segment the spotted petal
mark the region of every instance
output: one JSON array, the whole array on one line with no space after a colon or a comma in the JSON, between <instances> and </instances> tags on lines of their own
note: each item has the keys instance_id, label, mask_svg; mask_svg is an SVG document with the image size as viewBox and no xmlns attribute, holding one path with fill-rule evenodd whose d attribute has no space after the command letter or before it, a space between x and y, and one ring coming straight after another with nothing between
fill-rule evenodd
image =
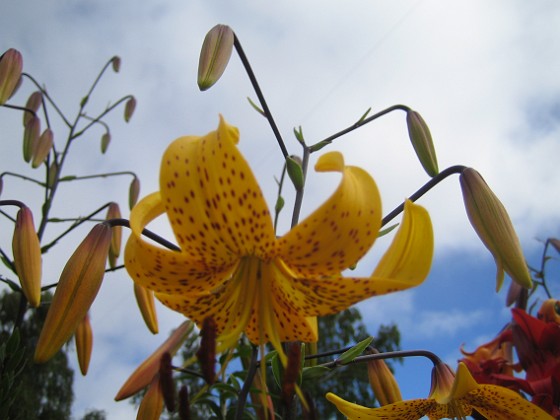
<instances>
[{"instance_id":1,"label":"spotted petal","mask_svg":"<svg viewBox=\"0 0 560 420\"><path fill-rule=\"evenodd\" d=\"M433 250L433 236L431 223L428 212L421 207L409 201L405 203L405 210L402 223L391 245L381 260L372 277L360 278L348 278L339 276L308 278L294 278L289 281L277 282L275 288L274 293L278 294L299 312L308 316L325 315L335 313L371 296L384 294L413 287L419 284L427 277L432 260ZM286 277L295 277L295 273L290 273L288 266L279 264L286 272Z\"/></svg>"},{"instance_id":2,"label":"spotted petal","mask_svg":"<svg viewBox=\"0 0 560 420\"><path fill-rule=\"evenodd\" d=\"M142 238L141 233L147 224L165 211L161 201L160 193L153 193L142 200L134 207L131 213L131 225L132 233L127 243L125 251L125 265L130 276L139 284L151 290L161 293L178 293L186 295L190 295L212 290L225 281L231 272L233 265L222 267L208 267L194 256L186 253L168 250L151 244Z\"/></svg>"},{"instance_id":3,"label":"spotted petal","mask_svg":"<svg viewBox=\"0 0 560 420\"><path fill-rule=\"evenodd\" d=\"M381 201L377 186L369 174L360 168L351 166L345 166L342 155L338 152L331 152L321 156L315 167L318 172L336 171L343 174L339 187L325 203L281 238L279 242L279 252L283 260L297 276L303 277L335 275L355 264L372 246L377 236L381 221Z\"/></svg>"},{"instance_id":4,"label":"spotted petal","mask_svg":"<svg viewBox=\"0 0 560 420\"><path fill-rule=\"evenodd\" d=\"M163 156L160 177L160 187L162 202L182 251L203 262L208 266L225 266L245 255L253 255L266 260L275 250L275 237L270 214L262 193L249 166L236 147L239 135L237 129L229 125L221 117L218 129L201 137L182 137L174 141L168 148Z\"/></svg>"}]
</instances>

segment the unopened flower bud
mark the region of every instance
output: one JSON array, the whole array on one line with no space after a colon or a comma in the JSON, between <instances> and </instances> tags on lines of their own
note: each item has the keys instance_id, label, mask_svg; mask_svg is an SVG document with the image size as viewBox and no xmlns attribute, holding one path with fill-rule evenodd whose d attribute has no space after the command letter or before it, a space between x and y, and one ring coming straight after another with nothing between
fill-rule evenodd
<instances>
[{"instance_id":1,"label":"unopened flower bud","mask_svg":"<svg viewBox=\"0 0 560 420\"><path fill-rule=\"evenodd\" d=\"M86 314L83 320L79 323L74 336L79 365L81 373L85 376L87 373L91 357L93 342L93 336L89 314Z\"/></svg>"},{"instance_id":2,"label":"unopened flower bud","mask_svg":"<svg viewBox=\"0 0 560 420\"><path fill-rule=\"evenodd\" d=\"M427 125L419 113L412 110L408 110L406 118L409 136L409 137L419 160L427 174L432 177L436 176L439 172L438 167L437 158L431 134Z\"/></svg>"},{"instance_id":3,"label":"unopened flower bud","mask_svg":"<svg viewBox=\"0 0 560 420\"><path fill-rule=\"evenodd\" d=\"M137 203L140 191L140 183L139 179L135 176L131 182L129 189L129 207L132 211L132 209L135 205Z\"/></svg>"},{"instance_id":4,"label":"unopened flower bud","mask_svg":"<svg viewBox=\"0 0 560 420\"><path fill-rule=\"evenodd\" d=\"M136 106L136 100L132 95L127 101L125 105L124 117L125 121L125 122L129 122L135 110Z\"/></svg>"},{"instance_id":5,"label":"unopened flower bud","mask_svg":"<svg viewBox=\"0 0 560 420\"><path fill-rule=\"evenodd\" d=\"M43 94L39 91L34 91L29 97L25 106L26 109L30 109L36 113L42 103ZM23 116L23 122L24 128L30 120L36 115L28 111L24 111Z\"/></svg>"},{"instance_id":6,"label":"unopened flower bud","mask_svg":"<svg viewBox=\"0 0 560 420\"><path fill-rule=\"evenodd\" d=\"M288 156L286 159L286 168L287 172L295 187L298 191L302 189L304 185L304 175L303 170L301 164L301 160L296 156Z\"/></svg>"},{"instance_id":7,"label":"unopened flower bud","mask_svg":"<svg viewBox=\"0 0 560 420\"><path fill-rule=\"evenodd\" d=\"M111 243L108 256L109 264L112 269L116 267L117 260L120 254L122 238L122 226L117 225L112 227L112 236ZM116 219L121 219L121 214L119 206L117 203L111 202L109 205L106 217L107 220Z\"/></svg>"},{"instance_id":8,"label":"unopened flower bud","mask_svg":"<svg viewBox=\"0 0 560 420\"><path fill-rule=\"evenodd\" d=\"M41 281L42 263L40 243L35 229L32 212L28 207L22 207L17 214L12 244L13 250L14 264L25 296L32 307L39 307L41 296Z\"/></svg>"},{"instance_id":9,"label":"unopened flower bud","mask_svg":"<svg viewBox=\"0 0 560 420\"><path fill-rule=\"evenodd\" d=\"M516 282L512 281L510 284L506 297L506 306L510 306L514 304L520 298L521 294L525 289L520 285Z\"/></svg>"},{"instance_id":10,"label":"unopened flower bud","mask_svg":"<svg viewBox=\"0 0 560 420\"><path fill-rule=\"evenodd\" d=\"M51 129L47 128L41 135L38 139L35 145L33 155L32 163L32 167L35 168L39 167L46 159L50 152L53 146L53 133Z\"/></svg>"},{"instance_id":11,"label":"unopened flower bud","mask_svg":"<svg viewBox=\"0 0 560 420\"><path fill-rule=\"evenodd\" d=\"M36 117L32 117L28 122L24 129L23 148L23 155L25 162L31 162L40 134L40 119Z\"/></svg>"},{"instance_id":12,"label":"unopened flower bud","mask_svg":"<svg viewBox=\"0 0 560 420\"><path fill-rule=\"evenodd\" d=\"M369 382L375 397L380 405L382 406L394 403L402 400L400 389L396 380L393 374L384 360L381 359L377 360L371 360L367 362L367 369ZM379 352L373 348L367 351L368 354L378 354Z\"/></svg>"},{"instance_id":13,"label":"unopened flower bud","mask_svg":"<svg viewBox=\"0 0 560 420\"><path fill-rule=\"evenodd\" d=\"M111 134L108 132L107 132L103 134L101 140L101 150L102 154L105 154L107 150L111 140Z\"/></svg>"},{"instance_id":14,"label":"unopened flower bud","mask_svg":"<svg viewBox=\"0 0 560 420\"><path fill-rule=\"evenodd\" d=\"M175 411L175 398L176 400L175 391L175 384L173 380L172 374L173 370L172 371L171 355L166 351L161 358L160 364L159 375L160 385L165 405L168 411L172 412Z\"/></svg>"},{"instance_id":15,"label":"unopened flower bud","mask_svg":"<svg viewBox=\"0 0 560 420\"><path fill-rule=\"evenodd\" d=\"M455 374L448 364L441 362L435 364L432 370L432 380L429 398L435 399L437 403L441 403L447 399L451 393L455 379Z\"/></svg>"},{"instance_id":16,"label":"unopened flower bud","mask_svg":"<svg viewBox=\"0 0 560 420\"><path fill-rule=\"evenodd\" d=\"M47 183L48 188L52 188L57 177L59 168L57 163L56 160L53 160L49 168L48 172Z\"/></svg>"},{"instance_id":17,"label":"unopened flower bud","mask_svg":"<svg viewBox=\"0 0 560 420\"><path fill-rule=\"evenodd\" d=\"M121 58L118 56L114 56L111 61L113 70L116 74L117 73L120 71L121 62Z\"/></svg>"},{"instance_id":18,"label":"unopened flower bud","mask_svg":"<svg viewBox=\"0 0 560 420\"><path fill-rule=\"evenodd\" d=\"M201 51L198 70L198 86L201 91L207 90L217 82L225 70L231 56L234 43L234 31L228 26L219 24L212 28L205 37Z\"/></svg>"},{"instance_id":19,"label":"unopened flower bud","mask_svg":"<svg viewBox=\"0 0 560 420\"><path fill-rule=\"evenodd\" d=\"M182 323L159 348L146 359L142 363L132 374L118 392L115 398L116 402L129 397L148 385L157 374L160 368L160 364L162 355L167 352L172 356L175 355L178 350L193 330L194 324L189 320Z\"/></svg>"},{"instance_id":20,"label":"unopened flower bud","mask_svg":"<svg viewBox=\"0 0 560 420\"><path fill-rule=\"evenodd\" d=\"M0 58L0 105L3 105L15 92L19 84L21 76L23 64L23 60L20 52L12 48L4 53Z\"/></svg>"},{"instance_id":21,"label":"unopened flower bud","mask_svg":"<svg viewBox=\"0 0 560 420\"><path fill-rule=\"evenodd\" d=\"M158 334L158 324L154 295L153 291L149 290L138 284L134 282L134 292L136 299L137 303L145 323L149 329L153 334Z\"/></svg>"},{"instance_id":22,"label":"unopened flower bud","mask_svg":"<svg viewBox=\"0 0 560 420\"><path fill-rule=\"evenodd\" d=\"M56 353L73 334L86 315L100 288L104 275L107 256L111 240L111 228L102 223L94 227L78 247L66 264L63 270L37 344L34 359L37 363L45 362L55 355Z\"/></svg>"},{"instance_id":23,"label":"unopened flower bud","mask_svg":"<svg viewBox=\"0 0 560 420\"><path fill-rule=\"evenodd\" d=\"M143 398L138 410L137 416L136 420L159 420L164 407L164 400L159 379L159 375L155 375L152 380L148 389Z\"/></svg>"},{"instance_id":24,"label":"unopened flower bud","mask_svg":"<svg viewBox=\"0 0 560 420\"><path fill-rule=\"evenodd\" d=\"M301 370L301 344L297 342L289 344L288 355L288 360L282 380L282 398L285 404L289 407L291 403Z\"/></svg>"},{"instance_id":25,"label":"unopened flower bud","mask_svg":"<svg viewBox=\"0 0 560 420\"><path fill-rule=\"evenodd\" d=\"M461 173L460 180L466 211L471 224L481 240L494 257L497 266L496 289L499 290L503 282L504 276L504 271L516 282L523 287L532 288L532 281L523 254L519 240L506 210L502 204L477 171L471 168L467 168Z\"/></svg>"},{"instance_id":26,"label":"unopened flower bud","mask_svg":"<svg viewBox=\"0 0 560 420\"><path fill-rule=\"evenodd\" d=\"M196 354L198 360L201 366L202 374L208 385L212 385L215 381L215 367L216 361L215 357L216 353L217 325L212 317L207 317L204 321L200 332L201 338L200 347Z\"/></svg>"}]
</instances>

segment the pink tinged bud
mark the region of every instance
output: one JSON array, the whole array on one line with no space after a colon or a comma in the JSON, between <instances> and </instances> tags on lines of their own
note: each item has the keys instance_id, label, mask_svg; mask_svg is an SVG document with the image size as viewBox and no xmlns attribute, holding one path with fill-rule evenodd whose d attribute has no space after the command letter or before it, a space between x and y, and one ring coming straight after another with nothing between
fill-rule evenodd
<instances>
[{"instance_id":1,"label":"pink tinged bud","mask_svg":"<svg viewBox=\"0 0 560 420\"><path fill-rule=\"evenodd\" d=\"M158 334L158 326L157 313L155 308L155 304L154 293L150 290L147 289L136 283L134 283L134 292L137 302L139 308L145 323L150 331L154 334Z\"/></svg>"},{"instance_id":2,"label":"pink tinged bud","mask_svg":"<svg viewBox=\"0 0 560 420\"><path fill-rule=\"evenodd\" d=\"M419 113L412 110L408 110L406 118L409 136L409 137L419 160L427 174L432 177L436 176L439 172L436 154L431 134L427 125Z\"/></svg>"},{"instance_id":3,"label":"pink tinged bud","mask_svg":"<svg viewBox=\"0 0 560 420\"><path fill-rule=\"evenodd\" d=\"M125 105L125 106L124 116L125 122L129 122L135 110L136 106L136 100L134 97L130 97L127 101Z\"/></svg>"},{"instance_id":4,"label":"pink tinged bud","mask_svg":"<svg viewBox=\"0 0 560 420\"><path fill-rule=\"evenodd\" d=\"M3 105L16 91L20 81L23 64L23 60L20 52L12 48L6 51L0 58L0 105Z\"/></svg>"},{"instance_id":5,"label":"pink tinged bud","mask_svg":"<svg viewBox=\"0 0 560 420\"><path fill-rule=\"evenodd\" d=\"M161 358L164 353L168 353L172 356L175 354L193 330L194 325L189 319L180 325L161 346L144 361L132 374L118 392L115 398L117 402L133 395L148 385L158 373L160 368Z\"/></svg>"},{"instance_id":6,"label":"pink tinged bud","mask_svg":"<svg viewBox=\"0 0 560 420\"><path fill-rule=\"evenodd\" d=\"M111 61L113 70L116 74L117 73L120 71L121 62L121 58L118 56L114 56Z\"/></svg>"},{"instance_id":7,"label":"pink tinged bud","mask_svg":"<svg viewBox=\"0 0 560 420\"><path fill-rule=\"evenodd\" d=\"M523 287L516 282L511 282L506 296L506 306L510 306L514 304L518 299L521 295L521 294L524 289Z\"/></svg>"},{"instance_id":8,"label":"pink tinged bud","mask_svg":"<svg viewBox=\"0 0 560 420\"><path fill-rule=\"evenodd\" d=\"M42 99L43 97L41 91L34 91L29 97L25 106L26 109L30 109L36 113L42 103ZM28 111L24 111L23 116L23 122L24 128L29 121L36 115Z\"/></svg>"},{"instance_id":9,"label":"pink tinged bud","mask_svg":"<svg viewBox=\"0 0 560 420\"><path fill-rule=\"evenodd\" d=\"M522 287L532 288L532 281L523 254L520 243L506 209L489 187L478 172L470 167L461 172L460 181L464 202L468 217L474 229L484 244L494 257L497 266L496 289L499 290L503 282L504 276L504 271L516 282Z\"/></svg>"},{"instance_id":10,"label":"pink tinged bud","mask_svg":"<svg viewBox=\"0 0 560 420\"><path fill-rule=\"evenodd\" d=\"M112 236L111 243L108 256L110 268L115 268L116 266L117 260L120 254L122 238L122 226L112 226ZM113 202L109 204L107 215L106 218L108 220L121 218L121 214L119 205Z\"/></svg>"},{"instance_id":11,"label":"pink tinged bud","mask_svg":"<svg viewBox=\"0 0 560 420\"><path fill-rule=\"evenodd\" d=\"M98 224L92 229L67 262L63 270L38 341L34 358L35 362L40 363L45 362L55 355L56 353L73 334L86 315L100 288L105 271L105 265L111 241L111 228L104 224Z\"/></svg>"},{"instance_id":12,"label":"pink tinged bud","mask_svg":"<svg viewBox=\"0 0 560 420\"><path fill-rule=\"evenodd\" d=\"M367 362L367 371L370 385L375 397L380 405L382 406L394 403L402 400L400 389L396 380L388 366L384 360L381 359L377 360L372 360ZM370 350L367 354L378 354L378 350Z\"/></svg>"},{"instance_id":13,"label":"pink tinged bud","mask_svg":"<svg viewBox=\"0 0 560 420\"><path fill-rule=\"evenodd\" d=\"M132 181L129 188L129 207L132 211L132 209L135 205L137 203L140 191L140 183L139 179L135 176Z\"/></svg>"},{"instance_id":14,"label":"pink tinged bud","mask_svg":"<svg viewBox=\"0 0 560 420\"><path fill-rule=\"evenodd\" d=\"M439 404L446 404L448 398L451 393L455 379L455 374L448 364L441 362L435 365L432 370L432 380L429 398L434 398Z\"/></svg>"},{"instance_id":15,"label":"pink tinged bud","mask_svg":"<svg viewBox=\"0 0 560 420\"><path fill-rule=\"evenodd\" d=\"M204 40L199 60L198 75L198 86L201 91L207 90L217 82L225 70L231 56L234 43L234 31L228 26L219 24L212 28L207 34Z\"/></svg>"},{"instance_id":16,"label":"pink tinged bud","mask_svg":"<svg viewBox=\"0 0 560 420\"><path fill-rule=\"evenodd\" d=\"M74 335L76 348L80 370L84 377L87 373L91 357L93 342L93 337L89 314L87 314L79 324Z\"/></svg>"},{"instance_id":17,"label":"pink tinged bud","mask_svg":"<svg viewBox=\"0 0 560 420\"><path fill-rule=\"evenodd\" d=\"M39 139L40 133L40 119L36 117L33 117L24 128L23 151L23 155L25 162L31 162L37 144Z\"/></svg>"},{"instance_id":18,"label":"pink tinged bud","mask_svg":"<svg viewBox=\"0 0 560 420\"><path fill-rule=\"evenodd\" d=\"M53 146L53 134L52 130L47 128L41 135L37 141L35 145L32 162L32 167L35 168L39 167L46 159L50 152Z\"/></svg>"},{"instance_id":19,"label":"pink tinged bud","mask_svg":"<svg viewBox=\"0 0 560 420\"><path fill-rule=\"evenodd\" d=\"M108 132L107 132L103 134L101 140L101 150L102 154L105 154L107 150L111 140L111 134Z\"/></svg>"},{"instance_id":20,"label":"pink tinged bud","mask_svg":"<svg viewBox=\"0 0 560 420\"><path fill-rule=\"evenodd\" d=\"M40 243L34 225L33 216L31 211L28 207L24 207L19 210L17 215L12 244L13 248L14 263L24 294L32 307L39 307L41 296L41 281L42 263Z\"/></svg>"},{"instance_id":21,"label":"pink tinged bud","mask_svg":"<svg viewBox=\"0 0 560 420\"><path fill-rule=\"evenodd\" d=\"M149 387L140 404L137 415L137 420L159 420L163 410L164 404L164 400L159 379L159 375L155 375L151 381Z\"/></svg>"}]
</instances>

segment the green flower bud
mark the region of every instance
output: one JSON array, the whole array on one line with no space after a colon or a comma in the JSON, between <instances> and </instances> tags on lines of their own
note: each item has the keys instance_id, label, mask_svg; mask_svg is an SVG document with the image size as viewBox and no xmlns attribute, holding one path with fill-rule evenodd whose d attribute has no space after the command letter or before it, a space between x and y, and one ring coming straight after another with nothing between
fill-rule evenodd
<instances>
[{"instance_id":1,"label":"green flower bud","mask_svg":"<svg viewBox=\"0 0 560 420\"><path fill-rule=\"evenodd\" d=\"M24 131L23 146L23 155L25 162L31 162L37 143L39 139L40 131L40 119L36 117L32 117L29 121L25 127Z\"/></svg>"},{"instance_id":2,"label":"green flower bud","mask_svg":"<svg viewBox=\"0 0 560 420\"><path fill-rule=\"evenodd\" d=\"M139 179L135 176L132 181L129 188L129 208L132 209L135 205L138 200L139 195L140 191L140 183Z\"/></svg>"},{"instance_id":3,"label":"green flower bud","mask_svg":"<svg viewBox=\"0 0 560 420\"><path fill-rule=\"evenodd\" d=\"M464 202L468 217L477 234L493 256L497 265L496 290L500 290L504 277L504 270L516 282L523 287L532 288L532 281L523 254L520 243L509 216L505 208L477 171L471 168L467 168L461 173L460 180Z\"/></svg>"},{"instance_id":4,"label":"green flower bud","mask_svg":"<svg viewBox=\"0 0 560 420\"><path fill-rule=\"evenodd\" d=\"M418 112L412 110L408 110L406 118L409 136L411 142L419 160L427 174L432 177L436 176L439 173L436 154L431 135L428 126Z\"/></svg>"},{"instance_id":5,"label":"green flower bud","mask_svg":"<svg viewBox=\"0 0 560 420\"><path fill-rule=\"evenodd\" d=\"M301 164L301 159L296 156L288 156L286 159L286 168L289 176L293 183L295 187L298 192L304 185L304 175L303 170Z\"/></svg>"},{"instance_id":6,"label":"green flower bud","mask_svg":"<svg viewBox=\"0 0 560 420\"><path fill-rule=\"evenodd\" d=\"M108 132L107 132L103 134L101 140L101 151L103 155L107 150L111 139L111 134Z\"/></svg>"},{"instance_id":7,"label":"green flower bud","mask_svg":"<svg viewBox=\"0 0 560 420\"><path fill-rule=\"evenodd\" d=\"M228 26L219 24L212 28L207 34L204 40L200 55L198 71L198 86L201 91L207 90L217 82L225 70L231 56L234 43L234 31Z\"/></svg>"}]
</instances>

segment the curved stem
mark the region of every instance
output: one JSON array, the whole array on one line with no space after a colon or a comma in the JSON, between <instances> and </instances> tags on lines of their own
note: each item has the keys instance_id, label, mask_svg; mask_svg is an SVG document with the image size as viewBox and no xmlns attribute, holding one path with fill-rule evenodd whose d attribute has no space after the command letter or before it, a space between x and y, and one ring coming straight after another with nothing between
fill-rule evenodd
<instances>
[{"instance_id":1,"label":"curved stem","mask_svg":"<svg viewBox=\"0 0 560 420\"><path fill-rule=\"evenodd\" d=\"M23 180L32 182L42 187L46 187L44 183L29 177L15 173L11 172L4 172L0 174L0 178L5 177L3 176L7 175L22 179Z\"/></svg>"},{"instance_id":2,"label":"curved stem","mask_svg":"<svg viewBox=\"0 0 560 420\"><path fill-rule=\"evenodd\" d=\"M383 110L369 117L365 118L361 118L357 122L346 128L316 143L310 147L311 154L312 153L319 150L323 147L331 143L335 139L375 120L393 111L398 110L402 110L406 112L410 111L409 107L401 104L397 104Z\"/></svg>"},{"instance_id":3,"label":"curved stem","mask_svg":"<svg viewBox=\"0 0 560 420\"><path fill-rule=\"evenodd\" d=\"M59 109L55 102L52 99L48 93L45 88L44 88L29 74L25 72L21 75L26 77L40 90L44 97L48 100L50 104L55 110L60 117L62 119L66 126L71 127L71 124L65 116L63 112Z\"/></svg>"},{"instance_id":4,"label":"curved stem","mask_svg":"<svg viewBox=\"0 0 560 420\"><path fill-rule=\"evenodd\" d=\"M409 200L415 202L427 192L436 185L452 174L461 173L468 167L461 165L456 165L446 169L442 171L437 175L431 179L419 189L409 197ZM404 210L404 202L397 207L383 218L382 222L381 227L383 227L392 220L399 214Z\"/></svg>"},{"instance_id":5,"label":"curved stem","mask_svg":"<svg viewBox=\"0 0 560 420\"><path fill-rule=\"evenodd\" d=\"M376 360L392 358L415 357L424 357L429 359L435 365L443 362L436 354L426 350L402 350L398 351L370 354L357 357L347 364L353 364L367 362L372 360ZM336 360L330 362L318 365L319 366L330 368L336 368L336 367L345 365Z\"/></svg>"},{"instance_id":6,"label":"curved stem","mask_svg":"<svg viewBox=\"0 0 560 420\"><path fill-rule=\"evenodd\" d=\"M284 157L285 159L289 155L284 142L272 115L269 109L263 94L256 78L239 40L234 33L234 46L241 60L257 96L263 111L270 125L278 143Z\"/></svg>"}]
</instances>

